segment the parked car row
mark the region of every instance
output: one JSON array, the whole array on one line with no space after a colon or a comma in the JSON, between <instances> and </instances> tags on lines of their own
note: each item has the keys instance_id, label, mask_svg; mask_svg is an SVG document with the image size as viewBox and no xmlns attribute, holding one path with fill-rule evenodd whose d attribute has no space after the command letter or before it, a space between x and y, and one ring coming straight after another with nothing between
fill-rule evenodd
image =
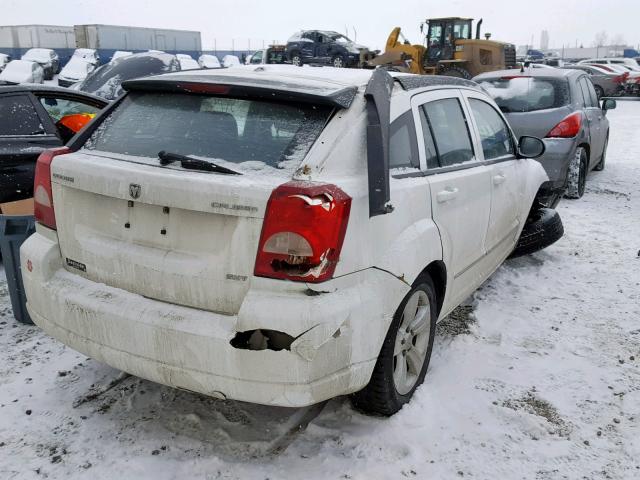
<instances>
[{"instance_id":1,"label":"parked car row","mask_svg":"<svg viewBox=\"0 0 640 480\"><path fill-rule=\"evenodd\" d=\"M640 96L640 65L634 58L596 58L580 60L576 63L560 62L553 66L548 62L544 63L534 62L524 62L523 65L528 68L552 68L557 67L571 69L581 69L590 75L595 87L599 99L603 96Z\"/></svg>"},{"instance_id":2,"label":"parked car row","mask_svg":"<svg viewBox=\"0 0 640 480\"><path fill-rule=\"evenodd\" d=\"M111 70L113 66L117 66L122 59L131 57L136 58L130 63L138 65L134 69L136 76L141 76L162 73L162 69L154 67L154 56L160 55L164 56L163 63L173 65L169 71L220 68L236 66L240 65L240 59L234 55L225 55L220 63L216 55L202 54L196 62L190 55L182 54L174 55L159 51L152 51L136 54L125 51L116 51L109 62L99 67L99 57L95 49L77 49L69 61L59 73L58 80L58 86L69 87L80 84L88 80L88 83L96 83L90 77L99 77L103 74L93 74L98 70L102 72ZM41 63L30 60L11 60L9 56L0 54L0 72L7 72L0 74L0 84L42 83L49 78L50 66L43 68ZM144 63L148 64L147 72L145 73ZM127 75L121 81L134 77ZM139 60L147 57L147 61Z\"/></svg>"}]
</instances>

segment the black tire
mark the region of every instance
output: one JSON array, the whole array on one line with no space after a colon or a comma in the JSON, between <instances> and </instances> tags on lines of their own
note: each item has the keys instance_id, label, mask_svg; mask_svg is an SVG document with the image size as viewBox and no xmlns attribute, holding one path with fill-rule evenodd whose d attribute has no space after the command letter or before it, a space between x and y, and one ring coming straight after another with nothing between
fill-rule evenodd
<instances>
[{"instance_id":1,"label":"black tire","mask_svg":"<svg viewBox=\"0 0 640 480\"><path fill-rule=\"evenodd\" d=\"M569 166L567 182L567 190L564 197L571 199L578 199L582 197L585 191L588 162L586 150L582 147L578 147L573 157L570 162Z\"/></svg>"},{"instance_id":2,"label":"black tire","mask_svg":"<svg viewBox=\"0 0 640 480\"><path fill-rule=\"evenodd\" d=\"M383 416L391 416L401 409L403 405L409 402L417 387L422 384L428 368L433 346L437 316L437 300L432 279L427 274L419 276L411 290L402 301L395 314L381 349L369 383L365 388L351 396L352 402L355 408L367 414ZM420 372L416 377L415 382L410 390L403 394L398 392L394 378L394 349L396 345L396 338L403 320L403 313L408 302L415 293L423 295L419 292L424 292L429 301L430 315L429 335L426 347L426 354ZM405 359L404 352L401 358Z\"/></svg>"},{"instance_id":3,"label":"black tire","mask_svg":"<svg viewBox=\"0 0 640 480\"><path fill-rule=\"evenodd\" d=\"M543 207L538 207L531 212L526 222L515 248L509 258L514 258L533 253L543 249L553 244L563 236L564 232L563 224L559 215L555 210Z\"/></svg>"},{"instance_id":4,"label":"black tire","mask_svg":"<svg viewBox=\"0 0 640 480\"><path fill-rule=\"evenodd\" d=\"M594 85L594 88L596 92L598 100L604 96L604 91L602 87L598 85Z\"/></svg>"},{"instance_id":5,"label":"black tire","mask_svg":"<svg viewBox=\"0 0 640 480\"><path fill-rule=\"evenodd\" d=\"M290 56L292 65L297 66L301 66L303 65L302 60L300 56L299 52L293 51L295 52L291 52Z\"/></svg>"},{"instance_id":6,"label":"black tire","mask_svg":"<svg viewBox=\"0 0 640 480\"><path fill-rule=\"evenodd\" d=\"M443 70L441 74L442 75L460 78L471 80L472 76L469 71L462 67L454 65L452 65Z\"/></svg>"},{"instance_id":7,"label":"black tire","mask_svg":"<svg viewBox=\"0 0 640 480\"><path fill-rule=\"evenodd\" d=\"M340 55L337 55L333 57L331 61L331 65L335 68L344 68L346 67L346 63L344 58Z\"/></svg>"},{"instance_id":8,"label":"black tire","mask_svg":"<svg viewBox=\"0 0 640 480\"><path fill-rule=\"evenodd\" d=\"M607 148L608 148L609 135L607 132L607 137L606 137L601 158L599 162L594 168L595 171L600 171L604 170L606 161Z\"/></svg>"}]
</instances>

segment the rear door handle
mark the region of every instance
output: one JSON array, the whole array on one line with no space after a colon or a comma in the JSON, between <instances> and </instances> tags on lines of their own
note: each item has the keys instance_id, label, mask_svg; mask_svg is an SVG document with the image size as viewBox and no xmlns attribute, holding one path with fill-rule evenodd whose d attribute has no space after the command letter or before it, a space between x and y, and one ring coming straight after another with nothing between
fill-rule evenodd
<instances>
[{"instance_id":1,"label":"rear door handle","mask_svg":"<svg viewBox=\"0 0 640 480\"><path fill-rule=\"evenodd\" d=\"M506 176L503 174L500 174L493 176L493 184L497 186L505 182L506 180Z\"/></svg>"},{"instance_id":2,"label":"rear door handle","mask_svg":"<svg viewBox=\"0 0 640 480\"><path fill-rule=\"evenodd\" d=\"M441 203L445 203L452 200L457 197L459 189L457 188L446 187L445 190L438 192L436 196L438 202Z\"/></svg>"}]
</instances>

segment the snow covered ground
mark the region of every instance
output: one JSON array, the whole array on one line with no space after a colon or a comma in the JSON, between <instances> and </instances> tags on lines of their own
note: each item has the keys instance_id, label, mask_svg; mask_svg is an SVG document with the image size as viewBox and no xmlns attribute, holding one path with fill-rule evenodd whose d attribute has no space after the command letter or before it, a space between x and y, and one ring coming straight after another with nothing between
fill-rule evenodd
<instances>
[{"instance_id":1,"label":"snow covered ground","mask_svg":"<svg viewBox=\"0 0 640 480\"><path fill-rule=\"evenodd\" d=\"M563 201L559 207L566 231L565 238L545 251L506 263L473 298L469 306L460 309L440 326L429 374L412 402L392 419L368 418L354 411L345 397L317 407L297 410L271 408L210 399L127 376L76 353L44 335L38 329L13 323L4 275L0 269L0 479L60 478L127 479L284 479L399 479L403 478L548 479L640 479L640 102L618 102L618 109L610 112L611 138L606 170L590 174L587 192L581 201Z\"/></svg>"}]
</instances>

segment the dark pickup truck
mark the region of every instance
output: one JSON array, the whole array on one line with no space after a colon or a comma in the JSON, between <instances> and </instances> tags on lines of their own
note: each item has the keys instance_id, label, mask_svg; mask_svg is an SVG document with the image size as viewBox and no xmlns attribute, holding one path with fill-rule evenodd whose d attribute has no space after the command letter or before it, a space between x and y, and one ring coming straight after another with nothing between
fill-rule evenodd
<instances>
[{"instance_id":1,"label":"dark pickup truck","mask_svg":"<svg viewBox=\"0 0 640 480\"><path fill-rule=\"evenodd\" d=\"M94 115L107 105L107 101L95 96L59 87L32 85L18 85L7 87L0 87L0 203L25 199L33 196L33 187L35 163L42 150L65 145L82 126L92 119Z\"/></svg>"}]
</instances>

